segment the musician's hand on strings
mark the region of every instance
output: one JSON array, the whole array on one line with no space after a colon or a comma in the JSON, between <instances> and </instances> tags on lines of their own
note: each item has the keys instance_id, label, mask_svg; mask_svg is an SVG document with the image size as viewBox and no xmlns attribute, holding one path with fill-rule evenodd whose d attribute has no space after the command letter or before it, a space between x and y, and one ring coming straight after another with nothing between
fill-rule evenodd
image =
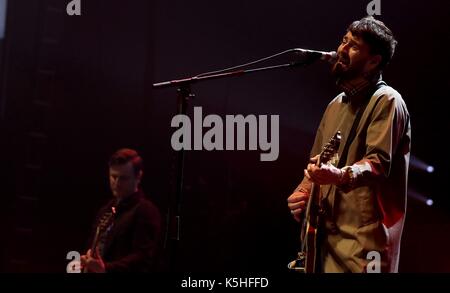
<instances>
[{"instance_id":1,"label":"musician's hand on strings","mask_svg":"<svg viewBox=\"0 0 450 293\"><path fill-rule=\"evenodd\" d=\"M294 193L289 196L287 200L288 202L288 206L291 211L291 213L296 221L299 222L301 221L301 215L302 213L305 209L309 196L309 192L305 191L295 191Z\"/></svg>"},{"instance_id":2,"label":"musician's hand on strings","mask_svg":"<svg viewBox=\"0 0 450 293\"><path fill-rule=\"evenodd\" d=\"M311 158L309 163L307 167L304 171L304 175L309 179L315 183L322 185L326 185L330 184L337 185L341 184L344 176L344 171L330 164L320 164L320 166L317 165L317 161L319 156L314 156L316 157Z\"/></svg>"},{"instance_id":3,"label":"musician's hand on strings","mask_svg":"<svg viewBox=\"0 0 450 293\"><path fill-rule=\"evenodd\" d=\"M88 259L87 252L85 255L81 255L80 260L80 264L82 272L86 266L87 260ZM90 252L90 250L87 251Z\"/></svg>"},{"instance_id":4,"label":"musician's hand on strings","mask_svg":"<svg viewBox=\"0 0 450 293\"><path fill-rule=\"evenodd\" d=\"M87 268L87 272L94 273L104 273L105 271L105 265L100 255L98 247L97 248L96 253L96 257L92 256L92 251L89 249L86 254L86 255L81 256L81 264L83 268L85 267Z\"/></svg>"}]
</instances>

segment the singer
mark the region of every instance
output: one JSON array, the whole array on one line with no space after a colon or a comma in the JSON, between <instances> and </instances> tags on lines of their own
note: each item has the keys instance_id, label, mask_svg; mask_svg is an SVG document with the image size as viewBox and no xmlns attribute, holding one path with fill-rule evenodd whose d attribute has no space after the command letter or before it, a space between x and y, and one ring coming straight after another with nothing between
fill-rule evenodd
<instances>
[{"instance_id":1,"label":"singer","mask_svg":"<svg viewBox=\"0 0 450 293\"><path fill-rule=\"evenodd\" d=\"M329 103L320 122L310 154L311 159L304 172L304 178L287 200L289 208L295 220L300 222L306 215L305 208L309 199L312 183L318 192L320 203L310 209L320 209L315 259L315 272L398 272L401 235L403 229L406 207L408 169L411 141L410 117L404 101L399 93L382 80L381 74L393 56L397 43L390 29L382 22L370 16L354 22L348 28L337 50L337 58L332 67L332 73L337 81L337 85L342 92ZM337 158L334 164L316 164L323 147L338 130L342 136Z\"/></svg>"}]
</instances>

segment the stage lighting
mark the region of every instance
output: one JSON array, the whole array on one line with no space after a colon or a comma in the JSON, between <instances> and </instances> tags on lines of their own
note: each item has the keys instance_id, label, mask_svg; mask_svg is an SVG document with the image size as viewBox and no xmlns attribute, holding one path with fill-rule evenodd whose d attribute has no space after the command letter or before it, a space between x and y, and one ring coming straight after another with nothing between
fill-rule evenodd
<instances>
[{"instance_id":1,"label":"stage lighting","mask_svg":"<svg viewBox=\"0 0 450 293\"><path fill-rule=\"evenodd\" d=\"M410 161L410 168L413 169L423 171L428 173L432 173L434 172L434 168L433 166L428 164L423 161L412 155L411 154Z\"/></svg>"},{"instance_id":2,"label":"stage lighting","mask_svg":"<svg viewBox=\"0 0 450 293\"><path fill-rule=\"evenodd\" d=\"M428 206L432 206L434 203L434 201L430 198L423 194L418 192L410 187L408 187L408 197L411 198L412 198Z\"/></svg>"}]
</instances>

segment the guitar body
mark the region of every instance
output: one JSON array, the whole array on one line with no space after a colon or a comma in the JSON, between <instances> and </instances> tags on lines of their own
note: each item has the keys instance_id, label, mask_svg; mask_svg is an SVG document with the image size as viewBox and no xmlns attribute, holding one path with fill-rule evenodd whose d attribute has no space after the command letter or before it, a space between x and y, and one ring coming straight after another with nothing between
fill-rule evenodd
<instances>
[{"instance_id":1,"label":"guitar body","mask_svg":"<svg viewBox=\"0 0 450 293\"><path fill-rule=\"evenodd\" d=\"M305 273L312 273L316 272L316 267L318 256L317 250L318 234L319 227L320 223L319 222L320 186L313 183L312 186L309 200L311 203L310 209L308 217L306 224L306 234L302 241L305 242Z\"/></svg>"},{"instance_id":2,"label":"guitar body","mask_svg":"<svg viewBox=\"0 0 450 293\"><path fill-rule=\"evenodd\" d=\"M288 264L289 269L304 273L313 273L318 272L318 265L319 257L317 244L318 242L320 223L323 213L321 206L320 185L312 183L306 210L304 215L300 240L301 238L301 249L296 259ZM336 133L324 147L318 158L317 165L326 164L330 161L332 157L336 155L338 151L341 139L341 134L339 130Z\"/></svg>"}]
</instances>

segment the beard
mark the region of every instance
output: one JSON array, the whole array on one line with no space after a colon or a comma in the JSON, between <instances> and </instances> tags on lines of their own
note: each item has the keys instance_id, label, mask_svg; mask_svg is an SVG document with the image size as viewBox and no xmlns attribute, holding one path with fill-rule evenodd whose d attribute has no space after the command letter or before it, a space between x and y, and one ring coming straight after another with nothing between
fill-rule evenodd
<instances>
[{"instance_id":1,"label":"beard","mask_svg":"<svg viewBox=\"0 0 450 293\"><path fill-rule=\"evenodd\" d=\"M338 60L334 64L331 71L333 76L337 79L341 80L342 81L347 81L355 79L361 76L363 76L363 70L364 64L361 62L352 63L349 59L344 57L340 56Z\"/></svg>"}]
</instances>

